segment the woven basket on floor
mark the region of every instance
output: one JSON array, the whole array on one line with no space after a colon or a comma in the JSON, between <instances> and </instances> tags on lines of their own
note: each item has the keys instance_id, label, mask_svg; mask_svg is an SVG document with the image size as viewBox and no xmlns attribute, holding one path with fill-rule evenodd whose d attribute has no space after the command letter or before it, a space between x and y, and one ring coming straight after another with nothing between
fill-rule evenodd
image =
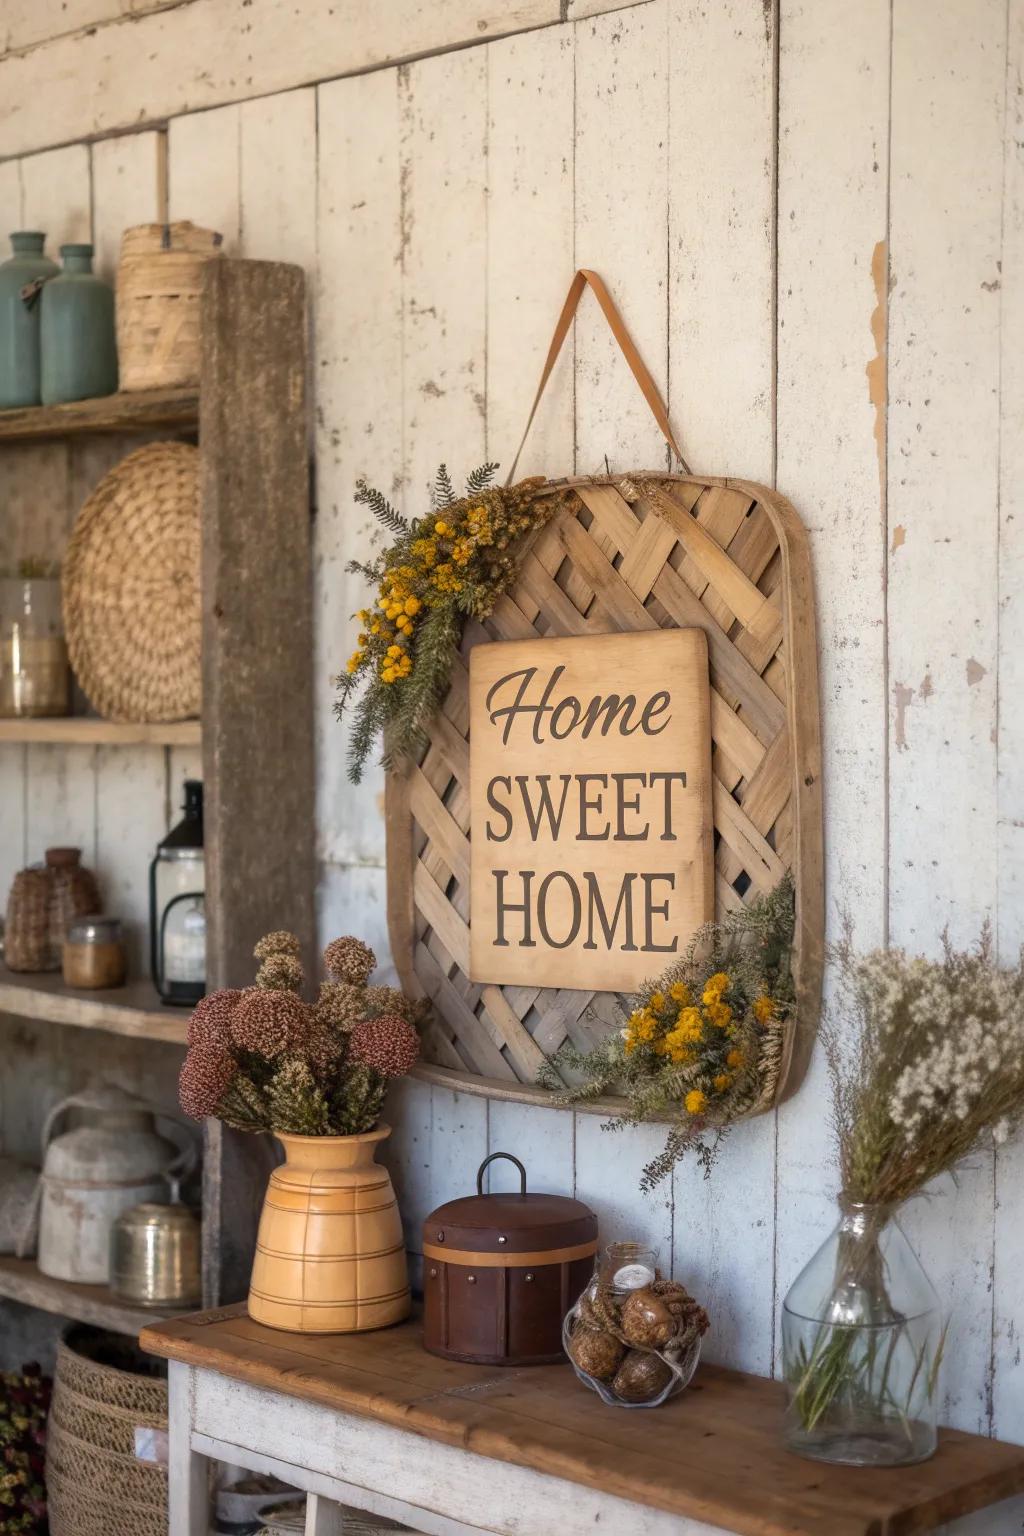
<instances>
[{"instance_id":1,"label":"woven basket on floor","mask_svg":"<svg viewBox=\"0 0 1024 1536\"><path fill-rule=\"evenodd\" d=\"M63 570L64 620L71 666L95 710L109 719L132 722L172 721L198 715L200 703L200 590L199 451L177 443L158 443L138 449L114 467L90 495L75 521Z\"/></svg>"},{"instance_id":2,"label":"woven basket on floor","mask_svg":"<svg viewBox=\"0 0 1024 1536\"><path fill-rule=\"evenodd\" d=\"M167 1435L167 1383L155 1361L141 1354L134 1342L90 1328L73 1327L58 1346L54 1390L47 1432L46 1479L51 1536L166 1536L168 1525L168 1483L166 1466L140 1457L159 1453L152 1437Z\"/></svg>"},{"instance_id":3,"label":"woven basket on floor","mask_svg":"<svg viewBox=\"0 0 1024 1536\"><path fill-rule=\"evenodd\" d=\"M120 387L125 391L198 385L200 370L200 293L203 265L220 254L222 235L185 221L138 226L124 231L117 277L116 302Z\"/></svg>"}]
</instances>

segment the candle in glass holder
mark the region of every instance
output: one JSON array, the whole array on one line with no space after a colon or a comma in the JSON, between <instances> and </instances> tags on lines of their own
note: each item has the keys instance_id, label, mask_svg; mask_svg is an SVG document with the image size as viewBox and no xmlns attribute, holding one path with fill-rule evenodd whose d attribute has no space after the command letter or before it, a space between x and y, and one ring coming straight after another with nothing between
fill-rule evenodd
<instances>
[{"instance_id":1,"label":"candle in glass holder","mask_svg":"<svg viewBox=\"0 0 1024 1536\"><path fill-rule=\"evenodd\" d=\"M622 1292L640 1289L651 1284L657 1277L657 1250L635 1241L616 1242L608 1246L605 1271L614 1290Z\"/></svg>"}]
</instances>

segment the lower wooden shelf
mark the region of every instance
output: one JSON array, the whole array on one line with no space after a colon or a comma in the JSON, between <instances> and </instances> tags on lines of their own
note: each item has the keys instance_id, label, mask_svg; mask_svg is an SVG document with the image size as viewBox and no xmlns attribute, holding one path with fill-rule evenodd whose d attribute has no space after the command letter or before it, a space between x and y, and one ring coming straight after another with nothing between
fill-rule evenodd
<instances>
[{"instance_id":1,"label":"lower wooden shelf","mask_svg":"<svg viewBox=\"0 0 1024 1536\"><path fill-rule=\"evenodd\" d=\"M55 1022L60 1024L185 1045L189 1011L162 1006L150 981L131 982L124 987L107 991L80 991L67 988L59 974L15 973L0 966L0 1013Z\"/></svg>"},{"instance_id":2,"label":"lower wooden shelf","mask_svg":"<svg viewBox=\"0 0 1024 1536\"><path fill-rule=\"evenodd\" d=\"M186 1309L168 1312L132 1306L117 1300L105 1286L77 1284L42 1275L34 1261L0 1254L0 1297L53 1314L134 1337L145 1327L158 1321L185 1315Z\"/></svg>"},{"instance_id":3,"label":"lower wooden shelf","mask_svg":"<svg viewBox=\"0 0 1024 1536\"><path fill-rule=\"evenodd\" d=\"M198 747L201 743L201 722L193 720L155 724L114 722L92 717L66 717L0 718L0 743L76 746L139 746Z\"/></svg>"}]
</instances>

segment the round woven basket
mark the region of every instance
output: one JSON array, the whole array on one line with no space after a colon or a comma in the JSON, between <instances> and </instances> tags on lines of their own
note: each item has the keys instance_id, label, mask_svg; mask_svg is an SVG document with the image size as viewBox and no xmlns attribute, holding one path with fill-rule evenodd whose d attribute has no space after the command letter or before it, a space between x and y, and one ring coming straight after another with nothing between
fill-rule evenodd
<instances>
[{"instance_id":1,"label":"round woven basket","mask_svg":"<svg viewBox=\"0 0 1024 1536\"><path fill-rule=\"evenodd\" d=\"M51 1536L166 1536L168 1525L168 1483L166 1466L153 1459L160 1451L158 1436L166 1434L168 1419L167 1385L156 1362L143 1355L132 1341L89 1328L72 1328L58 1345L53 1396L47 1431L46 1482Z\"/></svg>"},{"instance_id":2,"label":"round woven basket","mask_svg":"<svg viewBox=\"0 0 1024 1536\"><path fill-rule=\"evenodd\" d=\"M220 254L222 235L181 220L174 223L136 226L123 233L116 289L117 335L120 387L125 391L198 385L200 373L200 296L203 265Z\"/></svg>"},{"instance_id":3,"label":"round woven basket","mask_svg":"<svg viewBox=\"0 0 1024 1536\"><path fill-rule=\"evenodd\" d=\"M200 539L198 450L186 444L158 443L135 450L103 478L77 516L63 570L64 621L71 664L80 684L95 709L108 719L131 722L173 721L198 715L200 704Z\"/></svg>"}]
</instances>

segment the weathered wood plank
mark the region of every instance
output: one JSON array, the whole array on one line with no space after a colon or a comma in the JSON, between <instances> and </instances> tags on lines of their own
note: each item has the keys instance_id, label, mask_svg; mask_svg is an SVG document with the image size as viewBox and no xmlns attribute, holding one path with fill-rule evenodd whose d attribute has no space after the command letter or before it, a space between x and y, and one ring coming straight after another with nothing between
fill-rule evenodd
<instances>
[{"instance_id":1,"label":"weathered wood plank","mask_svg":"<svg viewBox=\"0 0 1024 1536\"><path fill-rule=\"evenodd\" d=\"M777 483L798 507L809 529L816 570L826 784L828 788L826 886L828 923L835 924L837 902L847 905L856 918L858 944L869 949L885 935L886 793L884 603L881 574L885 547L884 392L877 394L877 348L884 345L884 330L871 332L880 298L872 277L872 256L886 239L889 36L889 0L829 8L783 0L779 20L779 70ZM778 1112L777 1234L775 1256L775 1308L834 1220L832 1150L827 1116L820 1112L830 1090L820 1053L816 1054L802 1092ZM828 377L828 419L835 424L827 454L822 454L822 376ZM874 433L881 421L881 458Z\"/></svg>"},{"instance_id":2,"label":"weathered wood plank","mask_svg":"<svg viewBox=\"0 0 1024 1536\"><path fill-rule=\"evenodd\" d=\"M667 204L668 0L653 0L650 4L576 23L576 69L575 247L580 263L604 275L634 342L665 398L667 372ZM667 468L667 447L596 303L585 295L576 320L576 471L586 473L614 472L647 466Z\"/></svg>"},{"instance_id":3,"label":"weathered wood plank","mask_svg":"<svg viewBox=\"0 0 1024 1536\"><path fill-rule=\"evenodd\" d=\"M543 1529L544 1511L560 1507L557 1529L582 1535L585 1529L643 1530L644 1511L662 1511L682 1520L703 1519L744 1536L864 1536L885 1531L928 1531L944 1520L1024 1489L1024 1452L1018 1447L946 1430L938 1456L893 1478L885 1469L832 1467L824 1478L781 1445L783 1389L776 1383L710 1366L702 1368L693 1389L659 1414L613 1414L562 1365L515 1372L438 1361L423 1352L418 1319L375 1334L311 1338L259 1328L244 1317L208 1320L200 1316L145 1330L142 1347L199 1366L194 1430L280 1452L287 1444L294 1465L328 1472L337 1440L317 1411L340 1414L346 1465L359 1466L364 1487L386 1489L407 1463L410 1480L425 1506L475 1521L480 1511L468 1508L466 1483L456 1474L448 1453L469 1450L488 1461L496 1490L514 1467L546 1475L547 1501L494 1499L494 1530ZM630 1501L638 1513L609 1509L607 1522L592 1501L605 1495ZM433 1497L423 1497L422 1476L446 1467ZM748 1475L736 1476L738 1443ZM411 1460L427 1439L430 1456ZM565 1502L567 1482L576 1502Z\"/></svg>"},{"instance_id":4,"label":"weathered wood plank","mask_svg":"<svg viewBox=\"0 0 1024 1536\"><path fill-rule=\"evenodd\" d=\"M1024 721L1019 701L1024 697L1024 363L1018 341L1024 321L1024 49L1024 5L1016 0L1010 5L1006 66L1003 189L1002 288L1000 354L1001 426L999 452L999 530L998 777L997 794L998 834L997 945L1002 963L1012 964L1024 943ZM994 1432L1018 1439L1024 1419L1024 1362L1021 1351L1021 1320L1024 1315L1024 1223L1020 1222L1016 1193L1024 1176L1024 1147L1018 1143L1001 1148L996 1159L994 1246L995 1250L992 1407Z\"/></svg>"},{"instance_id":5,"label":"weathered wood plank","mask_svg":"<svg viewBox=\"0 0 1024 1536\"><path fill-rule=\"evenodd\" d=\"M0 1298L22 1304L134 1338L142 1328L153 1321L151 1310L118 1302L107 1286L73 1284L41 1274L33 1261L0 1254Z\"/></svg>"},{"instance_id":6,"label":"weathered wood plank","mask_svg":"<svg viewBox=\"0 0 1024 1536\"><path fill-rule=\"evenodd\" d=\"M344 869L352 884L371 878L359 869L383 863L382 818L383 775L374 755L358 787L346 777L350 718L339 724L331 710L333 684L356 644L358 610L373 603L365 578L346 572L348 560L367 556L384 534L366 509L353 504L356 481L363 476L389 494L399 495L402 453L402 286L397 72L392 70L325 85L318 90L319 154L314 386L316 403L317 501L315 580L315 635L318 838L320 856Z\"/></svg>"},{"instance_id":7,"label":"weathered wood plank","mask_svg":"<svg viewBox=\"0 0 1024 1536\"><path fill-rule=\"evenodd\" d=\"M88 242L91 238L91 173L89 148L82 144L70 144L65 147L26 157L21 164L24 227L42 230L47 234L47 251L56 261L60 245L66 242Z\"/></svg>"},{"instance_id":8,"label":"weathered wood plank","mask_svg":"<svg viewBox=\"0 0 1024 1536\"><path fill-rule=\"evenodd\" d=\"M911 0L893 12L889 344L889 524L905 534L888 559L888 673L891 688L889 861L890 937L910 950L938 954L944 925L955 943L972 943L996 902L996 720L998 499L1000 258L1006 7L1002 0L950 0L937 11L922 0ZM911 1206L906 1226L943 1301L957 1314L945 1361L943 1418L963 1428L989 1430L992 1340L993 1168L985 1157L938 1200ZM953 162L971 165L971 212L952 244L935 239L934 230L960 214L947 171ZM949 772L949 743L955 743L956 767Z\"/></svg>"},{"instance_id":9,"label":"weathered wood plank","mask_svg":"<svg viewBox=\"0 0 1024 1536\"><path fill-rule=\"evenodd\" d=\"M198 746L201 739L201 723L197 720L154 724L113 722L90 716L68 716L51 718L24 718L0 720L0 743L8 744L45 743L56 745L155 746Z\"/></svg>"},{"instance_id":10,"label":"weathered wood plank","mask_svg":"<svg viewBox=\"0 0 1024 1536\"><path fill-rule=\"evenodd\" d=\"M134 392L45 407L37 406L0 411L0 443L27 442L94 434L148 432L165 427L195 428L198 418L198 393L193 388Z\"/></svg>"},{"instance_id":11,"label":"weathered wood plank","mask_svg":"<svg viewBox=\"0 0 1024 1536\"><path fill-rule=\"evenodd\" d=\"M503 462L503 479L522 434L556 319L573 270L574 29L550 28L504 40L488 48L487 430L488 456ZM552 476L570 471L573 460L573 348L567 343L553 373L518 468L517 477L543 473Z\"/></svg>"},{"instance_id":12,"label":"weathered wood plank","mask_svg":"<svg viewBox=\"0 0 1024 1536\"><path fill-rule=\"evenodd\" d=\"M14 1017L44 1020L68 1026L179 1044L184 1042L188 1015L176 1009L162 1007L148 981L133 978L127 986L111 991L85 992L66 989L59 973L15 973L5 970L0 973L0 1010Z\"/></svg>"},{"instance_id":13,"label":"weathered wood plank","mask_svg":"<svg viewBox=\"0 0 1024 1536\"><path fill-rule=\"evenodd\" d=\"M208 984L245 984L251 979L253 943L266 931L284 926L304 937L308 964L313 939L315 890L310 512L307 449L305 280L296 267L225 259L208 263L204 272L201 424L203 553L203 692L207 719L203 739L207 848ZM234 1297L247 1285L254 1225L264 1173L254 1141L207 1121L206 1216L207 1289L214 1295L217 1251L224 1295Z\"/></svg>"},{"instance_id":14,"label":"weathered wood plank","mask_svg":"<svg viewBox=\"0 0 1024 1536\"><path fill-rule=\"evenodd\" d=\"M210 0L202 5L178 5L166 12L128 18L63 37L23 53L0 59L0 98L6 103L5 152L12 155L122 128L132 128L182 114L370 70L557 22L561 13L560 0L447 0L441 7L408 0L367 8L363 0L307 0L298 26L292 13L274 6L251 6L248 0ZM47 93L45 83L57 79L74 80L79 89Z\"/></svg>"},{"instance_id":15,"label":"weathered wood plank","mask_svg":"<svg viewBox=\"0 0 1024 1536\"><path fill-rule=\"evenodd\" d=\"M122 235L127 227L160 221L166 158L166 132L152 131L103 140L92 146L94 271L107 282L115 283Z\"/></svg>"},{"instance_id":16,"label":"weathered wood plank","mask_svg":"<svg viewBox=\"0 0 1024 1536\"><path fill-rule=\"evenodd\" d=\"M683 452L695 467L715 474L736 474L771 484L773 468L774 216L775 96L773 57L776 6L729 0L710 7L687 0L672 0L669 11L669 203L670 409ZM686 110L682 104L702 100L714 80L714 110Z\"/></svg>"},{"instance_id":17,"label":"weathered wood plank","mask_svg":"<svg viewBox=\"0 0 1024 1536\"><path fill-rule=\"evenodd\" d=\"M173 220L190 220L197 225L217 231L223 236L223 251L230 256L238 254L241 218L240 199L240 110L236 105L174 118L168 129L168 217Z\"/></svg>"},{"instance_id":18,"label":"weathered wood plank","mask_svg":"<svg viewBox=\"0 0 1024 1536\"><path fill-rule=\"evenodd\" d=\"M293 262L304 268L313 280L316 267L316 209L317 153L316 91L307 89L247 102L239 108L241 253L250 258Z\"/></svg>"},{"instance_id":19,"label":"weathered wood plank","mask_svg":"<svg viewBox=\"0 0 1024 1536\"><path fill-rule=\"evenodd\" d=\"M486 457L486 185L487 65L484 51L472 50L421 61L400 71L403 281L404 285L403 342L404 499L407 512L420 512L441 458L447 462L457 483ZM452 100L460 103L457 114L449 110Z\"/></svg>"}]
</instances>

